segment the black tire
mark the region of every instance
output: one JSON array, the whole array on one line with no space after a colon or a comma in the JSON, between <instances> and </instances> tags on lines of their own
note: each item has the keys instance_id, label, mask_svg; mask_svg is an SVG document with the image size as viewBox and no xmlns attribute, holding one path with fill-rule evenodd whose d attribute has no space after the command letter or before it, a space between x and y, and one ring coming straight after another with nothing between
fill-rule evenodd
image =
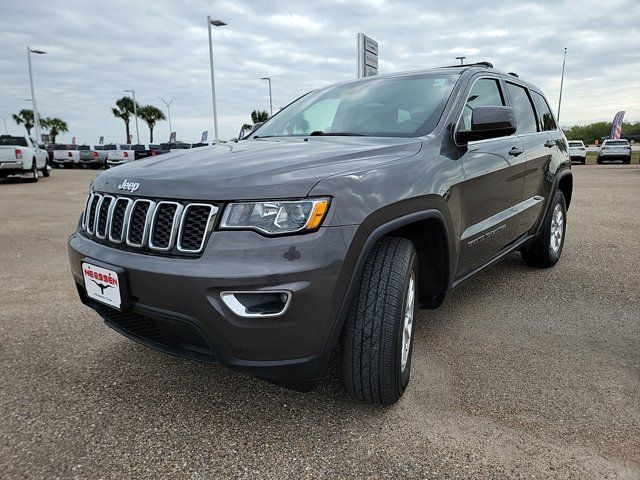
<instances>
[{"instance_id":1,"label":"black tire","mask_svg":"<svg viewBox=\"0 0 640 480\"><path fill-rule=\"evenodd\" d=\"M45 161L45 164L42 170L43 177L49 177L50 174L48 166L48 161Z\"/></svg>"},{"instance_id":2,"label":"black tire","mask_svg":"<svg viewBox=\"0 0 640 480\"><path fill-rule=\"evenodd\" d=\"M397 237L383 237L373 248L366 261L364 269L349 310L342 334L342 374L344 385L349 392L362 401L375 404L388 405L395 403L403 394L409 382L413 342L412 327L415 316L418 270L417 253L411 240ZM412 308L408 306L411 316L404 368L402 368L404 315L411 284L413 288Z\"/></svg>"},{"instance_id":3,"label":"black tire","mask_svg":"<svg viewBox=\"0 0 640 480\"><path fill-rule=\"evenodd\" d=\"M581 165L585 165L586 163L586 158L582 160L581 161Z\"/></svg>"},{"instance_id":4,"label":"black tire","mask_svg":"<svg viewBox=\"0 0 640 480\"><path fill-rule=\"evenodd\" d=\"M36 161L34 158L32 162L32 167L30 171L31 175L31 176L24 180L27 182L32 183L38 182L39 178L39 172L37 168Z\"/></svg>"},{"instance_id":5,"label":"black tire","mask_svg":"<svg viewBox=\"0 0 640 480\"><path fill-rule=\"evenodd\" d=\"M602 165L603 162L602 161L600 157L597 158L597 163L598 165Z\"/></svg>"},{"instance_id":6,"label":"black tire","mask_svg":"<svg viewBox=\"0 0 640 480\"><path fill-rule=\"evenodd\" d=\"M560 258L563 249L565 237L567 220L566 219L566 202L563 193L558 190L555 194L547 216L542 227L542 231L536 239L521 250L522 257L527 265L540 268L549 268L555 265ZM560 210L562 219L561 232L561 236L559 240L559 246L556 246L558 232L556 228L556 235L552 235L552 227L557 225L556 209Z\"/></svg>"},{"instance_id":7,"label":"black tire","mask_svg":"<svg viewBox=\"0 0 640 480\"><path fill-rule=\"evenodd\" d=\"M630 164L631 162L631 158L630 158L626 160L625 159L624 164Z\"/></svg>"}]
</instances>

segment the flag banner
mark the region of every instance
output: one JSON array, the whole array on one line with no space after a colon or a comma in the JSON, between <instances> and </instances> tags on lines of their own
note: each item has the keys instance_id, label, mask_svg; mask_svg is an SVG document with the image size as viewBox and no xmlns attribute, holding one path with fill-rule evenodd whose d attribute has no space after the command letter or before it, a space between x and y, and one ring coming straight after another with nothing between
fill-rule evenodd
<instances>
[{"instance_id":1,"label":"flag banner","mask_svg":"<svg viewBox=\"0 0 640 480\"><path fill-rule=\"evenodd\" d=\"M132 142L133 134L130 134L128 139L128 143L131 144Z\"/></svg>"},{"instance_id":2,"label":"flag banner","mask_svg":"<svg viewBox=\"0 0 640 480\"><path fill-rule=\"evenodd\" d=\"M171 132L170 135L169 139L169 143L175 143L176 141L176 132Z\"/></svg>"},{"instance_id":3,"label":"flag banner","mask_svg":"<svg viewBox=\"0 0 640 480\"><path fill-rule=\"evenodd\" d=\"M208 131L203 131L202 134L200 143L204 143L208 141Z\"/></svg>"},{"instance_id":4,"label":"flag banner","mask_svg":"<svg viewBox=\"0 0 640 480\"><path fill-rule=\"evenodd\" d=\"M99 145L103 145L104 143L104 136L100 136L99 141Z\"/></svg>"},{"instance_id":5,"label":"flag banner","mask_svg":"<svg viewBox=\"0 0 640 480\"><path fill-rule=\"evenodd\" d=\"M612 125L610 133L610 139L620 139L625 111L619 111L615 116Z\"/></svg>"},{"instance_id":6,"label":"flag banner","mask_svg":"<svg viewBox=\"0 0 640 480\"><path fill-rule=\"evenodd\" d=\"M74 137L76 136L72 137L72 145L76 145L76 137Z\"/></svg>"}]
</instances>

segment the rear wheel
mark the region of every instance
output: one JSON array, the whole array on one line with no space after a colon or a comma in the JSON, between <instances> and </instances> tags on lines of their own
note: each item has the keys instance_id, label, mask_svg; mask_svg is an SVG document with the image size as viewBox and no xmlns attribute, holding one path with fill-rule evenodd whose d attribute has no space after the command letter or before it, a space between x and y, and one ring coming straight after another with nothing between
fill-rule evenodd
<instances>
[{"instance_id":1,"label":"rear wheel","mask_svg":"<svg viewBox=\"0 0 640 480\"><path fill-rule=\"evenodd\" d=\"M397 237L384 237L375 245L366 262L364 270L350 307L342 335L342 371L345 388L363 402L386 405L393 404L402 396L409 382L413 339L413 326L418 273L417 253L411 240Z\"/></svg>"},{"instance_id":2,"label":"rear wheel","mask_svg":"<svg viewBox=\"0 0 640 480\"><path fill-rule=\"evenodd\" d=\"M600 165L603 163L601 158L599 156L597 159L597 164Z\"/></svg>"},{"instance_id":3,"label":"rear wheel","mask_svg":"<svg viewBox=\"0 0 640 480\"><path fill-rule=\"evenodd\" d=\"M45 161L45 164L42 170L43 177L49 177L50 173L49 170L48 161Z\"/></svg>"},{"instance_id":4,"label":"rear wheel","mask_svg":"<svg viewBox=\"0 0 640 480\"><path fill-rule=\"evenodd\" d=\"M586 163L586 158L583 158L581 161L581 165L585 165Z\"/></svg>"},{"instance_id":5,"label":"rear wheel","mask_svg":"<svg viewBox=\"0 0 640 480\"><path fill-rule=\"evenodd\" d=\"M558 261L561 255L563 249L566 227L566 202L563 193L558 190L554 195L549 214L545 220L540 235L531 243L526 246L521 252L523 258L526 264L530 266L542 268L548 268L554 266Z\"/></svg>"},{"instance_id":6,"label":"rear wheel","mask_svg":"<svg viewBox=\"0 0 640 480\"><path fill-rule=\"evenodd\" d=\"M34 158L32 162L32 167L29 173L29 175L25 180L25 181L30 182L37 182L39 179L39 172L37 168L36 161Z\"/></svg>"}]
</instances>

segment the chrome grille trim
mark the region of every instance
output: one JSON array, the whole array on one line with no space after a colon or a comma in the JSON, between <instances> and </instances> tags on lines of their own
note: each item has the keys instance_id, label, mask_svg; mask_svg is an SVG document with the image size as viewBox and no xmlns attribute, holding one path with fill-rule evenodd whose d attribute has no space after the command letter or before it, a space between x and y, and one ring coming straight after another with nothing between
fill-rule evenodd
<instances>
[{"instance_id":1,"label":"chrome grille trim","mask_svg":"<svg viewBox=\"0 0 640 480\"><path fill-rule=\"evenodd\" d=\"M176 202L166 201L161 201L156 204L151 221L151 227L149 235L149 248L153 250L166 252L171 250L173 247L175 242L178 229L181 223L182 215L184 208L182 204ZM177 207L173 217L169 242L167 247L162 247L154 245L153 241L156 224L156 219L162 205L173 205Z\"/></svg>"},{"instance_id":2,"label":"chrome grille trim","mask_svg":"<svg viewBox=\"0 0 640 480\"><path fill-rule=\"evenodd\" d=\"M147 243L151 220L156 203L154 201L146 199L136 199L128 213L126 220L127 225L126 234L126 243L128 246L140 248ZM145 203L149 204L145 217L141 241L140 243L135 243L130 240L130 236L133 225L132 222L132 218L135 212L136 206Z\"/></svg>"},{"instance_id":3,"label":"chrome grille trim","mask_svg":"<svg viewBox=\"0 0 640 480\"><path fill-rule=\"evenodd\" d=\"M211 227L211 218L218 213L218 207L210 204L196 203L190 203L184 208L177 237L177 250L182 253L198 253L202 251L206 240L208 231ZM194 207L202 207L209 208L209 214L206 222L204 234L203 235L198 249L191 249L183 248L181 244L182 236L189 210Z\"/></svg>"},{"instance_id":4,"label":"chrome grille trim","mask_svg":"<svg viewBox=\"0 0 640 480\"><path fill-rule=\"evenodd\" d=\"M108 224L109 224L109 229L108 240L112 242L120 244L123 243L128 228L128 224L127 220L131 209L134 202L130 198L124 197L117 197L114 203L113 209L110 213ZM121 232L119 237L115 237L113 234L113 216L115 212L116 206L121 202L126 202L127 206L125 207L125 211L123 216Z\"/></svg>"},{"instance_id":5,"label":"chrome grille trim","mask_svg":"<svg viewBox=\"0 0 640 480\"><path fill-rule=\"evenodd\" d=\"M98 194L93 194L87 211L86 231L91 235L93 235L95 231L95 225L96 221L97 211L101 202L102 195Z\"/></svg>"},{"instance_id":6,"label":"chrome grille trim","mask_svg":"<svg viewBox=\"0 0 640 480\"><path fill-rule=\"evenodd\" d=\"M81 230L87 237L119 249L139 251L150 254L196 255L202 252L220 209L216 204L143 198L136 198L111 194L91 192L87 199L81 219ZM136 208L143 205L148 209L144 217ZM154 238L159 243L154 245Z\"/></svg>"},{"instance_id":7,"label":"chrome grille trim","mask_svg":"<svg viewBox=\"0 0 640 480\"><path fill-rule=\"evenodd\" d=\"M109 231L110 226L110 222L116 198L110 195L103 195L101 199L94 218L94 232L96 237L100 239L105 239ZM102 211L103 206L106 199L110 199L110 201L107 213L105 227L103 235L100 232L100 218Z\"/></svg>"}]
</instances>

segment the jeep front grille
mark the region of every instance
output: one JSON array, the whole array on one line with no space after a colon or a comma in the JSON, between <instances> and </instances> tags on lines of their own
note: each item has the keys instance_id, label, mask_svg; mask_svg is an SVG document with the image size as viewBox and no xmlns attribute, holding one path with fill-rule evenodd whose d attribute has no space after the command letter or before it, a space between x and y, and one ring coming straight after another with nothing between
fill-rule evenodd
<instances>
[{"instance_id":1,"label":"jeep front grille","mask_svg":"<svg viewBox=\"0 0 640 480\"><path fill-rule=\"evenodd\" d=\"M82 221L82 228L87 236L119 248L150 253L162 253L188 255L202 253L207 237L213 226L218 209L214 204L168 201L156 201L151 199L120 197L97 193L91 193L88 199Z\"/></svg>"}]
</instances>

